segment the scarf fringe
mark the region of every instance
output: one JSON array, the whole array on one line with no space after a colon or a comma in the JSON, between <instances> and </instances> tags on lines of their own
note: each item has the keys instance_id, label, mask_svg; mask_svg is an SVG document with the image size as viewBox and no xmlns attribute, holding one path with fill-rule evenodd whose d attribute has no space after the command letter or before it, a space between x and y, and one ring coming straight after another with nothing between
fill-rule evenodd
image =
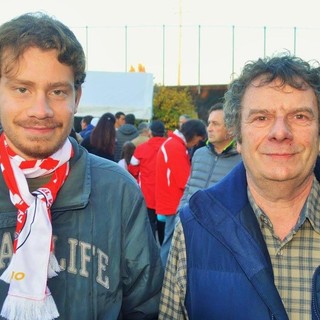
<instances>
[{"instance_id":1,"label":"scarf fringe","mask_svg":"<svg viewBox=\"0 0 320 320\"><path fill-rule=\"evenodd\" d=\"M57 308L53 299L51 295L46 296L45 300L32 300L14 296L8 295L5 301L1 312L1 316L9 320L17 320L15 319L24 320L52 320L58 318L59 314Z\"/></svg>"},{"instance_id":2,"label":"scarf fringe","mask_svg":"<svg viewBox=\"0 0 320 320\"><path fill-rule=\"evenodd\" d=\"M49 257L48 272L48 278L56 277L61 270L61 269L57 260L54 254L51 252Z\"/></svg>"}]
</instances>

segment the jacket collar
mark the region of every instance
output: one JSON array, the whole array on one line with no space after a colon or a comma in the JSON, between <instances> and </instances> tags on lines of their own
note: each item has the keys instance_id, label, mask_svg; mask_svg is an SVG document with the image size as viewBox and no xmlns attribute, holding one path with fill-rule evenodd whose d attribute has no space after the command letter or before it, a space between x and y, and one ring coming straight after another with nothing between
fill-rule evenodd
<instances>
[{"instance_id":1,"label":"jacket collar","mask_svg":"<svg viewBox=\"0 0 320 320\"><path fill-rule=\"evenodd\" d=\"M173 136L172 134L173 137L177 137L181 139L184 143L186 146L187 142L183 134L177 129L173 132Z\"/></svg>"},{"instance_id":2,"label":"jacket collar","mask_svg":"<svg viewBox=\"0 0 320 320\"><path fill-rule=\"evenodd\" d=\"M79 145L75 140L70 138L74 151L74 157L70 161L70 171L69 175L67 179L60 190L57 198L52 207L52 211L61 210L82 208L86 206L89 200L91 186L90 161L91 161L89 153L83 148L79 146Z\"/></svg>"},{"instance_id":3,"label":"jacket collar","mask_svg":"<svg viewBox=\"0 0 320 320\"><path fill-rule=\"evenodd\" d=\"M250 278L258 271L267 267L270 268L270 261L261 232L257 220L248 200L246 176L243 163L241 162L223 179L212 187L202 191L197 192L190 200L190 208L196 220L215 237L217 238L232 250L239 260L247 267ZM248 247L254 253L248 257ZM228 230L227 234L224 230Z\"/></svg>"},{"instance_id":4,"label":"jacket collar","mask_svg":"<svg viewBox=\"0 0 320 320\"><path fill-rule=\"evenodd\" d=\"M214 154L219 155L225 154L228 153L234 153L232 154L238 153L236 149L236 141L234 140L230 141L230 142L223 150L220 154L216 152L214 145L215 144L213 144L207 140L206 145Z\"/></svg>"}]
</instances>

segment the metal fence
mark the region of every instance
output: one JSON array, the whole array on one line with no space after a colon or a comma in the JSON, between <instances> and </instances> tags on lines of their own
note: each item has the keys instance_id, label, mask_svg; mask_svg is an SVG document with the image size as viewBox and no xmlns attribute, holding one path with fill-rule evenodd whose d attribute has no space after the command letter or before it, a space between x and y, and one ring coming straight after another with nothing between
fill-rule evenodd
<instances>
[{"instance_id":1,"label":"metal fence","mask_svg":"<svg viewBox=\"0 0 320 320\"><path fill-rule=\"evenodd\" d=\"M190 26L182 26L159 25L157 26L121 26L93 27L76 27L72 28L85 49L87 60L87 69L93 71L128 72L132 66L135 70L139 64L143 65L146 71L153 74L155 83L162 85L184 85L227 84L238 74L247 60L255 60L260 57L268 56L287 51L308 61L320 59L320 28L278 27L213 26L206 25Z\"/></svg>"}]
</instances>

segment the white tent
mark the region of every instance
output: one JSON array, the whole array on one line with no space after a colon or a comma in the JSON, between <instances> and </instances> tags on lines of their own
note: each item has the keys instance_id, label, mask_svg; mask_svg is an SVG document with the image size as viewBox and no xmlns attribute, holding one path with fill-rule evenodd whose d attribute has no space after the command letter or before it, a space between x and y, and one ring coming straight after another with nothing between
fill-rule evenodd
<instances>
[{"instance_id":1,"label":"white tent","mask_svg":"<svg viewBox=\"0 0 320 320\"><path fill-rule=\"evenodd\" d=\"M114 113L121 111L126 114L133 113L137 119L151 120L152 116L153 84L153 75L149 73L131 72L100 72L88 71L85 82L83 85L83 90L77 114L75 115L79 116L92 115L99 118L103 113L108 112Z\"/></svg>"}]
</instances>

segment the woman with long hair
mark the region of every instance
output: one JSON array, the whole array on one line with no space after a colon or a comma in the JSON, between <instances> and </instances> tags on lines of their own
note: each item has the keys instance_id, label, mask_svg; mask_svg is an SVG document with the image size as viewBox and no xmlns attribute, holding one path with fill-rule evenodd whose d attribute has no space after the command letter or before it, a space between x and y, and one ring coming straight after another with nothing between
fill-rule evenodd
<instances>
[{"instance_id":1,"label":"woman with long hair","mask_svg":"<svg viewBox=\"0 0 320 320\"><path fill-rule=\"evenodd\" d=\"M94 129L92 130L91 134L82 141L81 145L86 148L89 152L101 157L114 161L115 136L115 126L114 128L115 120L115 116L109 112L102 115Z\"/></svg>"}]
</instances>

